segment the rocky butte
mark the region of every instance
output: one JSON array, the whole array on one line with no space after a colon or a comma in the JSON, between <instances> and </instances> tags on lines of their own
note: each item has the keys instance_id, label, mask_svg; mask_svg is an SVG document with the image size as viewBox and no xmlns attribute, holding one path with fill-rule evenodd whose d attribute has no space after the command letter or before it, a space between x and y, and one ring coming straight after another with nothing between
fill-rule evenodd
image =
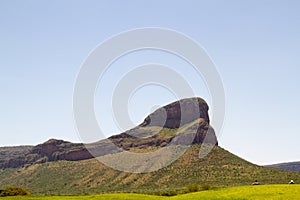
<instances>
[{"instance_id":1,"label":"rocky butte","mask_svg":"<svg viewBox=\"0 0 300 200\"><path fill-rule=\"evenodd\" d=\"M206 143L219 145L214 131L210 124L208 112L209 106L202 98L195 97L180 100L159 108L148 116L145 119L141 124L123 133L109 137L109 138L92 144L98 153L96 156L101 156L110 153L117 153L118 151L111 150L107 144L108 139L119 147L126 150L137 149L145 149L151 147L163 147L171 143L175 145L181 144L185 145ZM63 160L75 161L93 158L89 151L85 148L84 144L67 142L62 140L51 139L46 142L37 146L15 147L5 147L0 148L0 168L10 168L25 167L32 164ZM165 134L166 130L171 134ZM178 140L178 134L181 134Z\"/></svg>"}]
</instances>

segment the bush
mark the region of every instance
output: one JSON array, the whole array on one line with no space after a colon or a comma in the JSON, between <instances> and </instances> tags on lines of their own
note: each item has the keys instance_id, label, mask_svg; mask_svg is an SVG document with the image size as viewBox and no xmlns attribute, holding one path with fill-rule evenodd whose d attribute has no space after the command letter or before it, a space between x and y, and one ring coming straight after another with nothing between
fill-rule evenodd
<instances>
[{"instance_id":1,"label":"bush","mask_svg":"<svg viewBox=\"0 0 300 200\"><path fill-rule=\"evenodd\" d=\"M175 196L179 194L178 191L171 191L168 190L164 191L158 191L153 193L149 193L152 195L161 196Z\"/></svg>"},{"instance_id":2,"label":"bush","mask_svg":"<svg viewBox=\"0 0 300 200\"><path fill-rule=\"evenodd\" d=\"M188 193L201 191L200 190L200 188L198 184L191 184L187 186L185 190L187 194Z\"/></svg>"},{"instance_id":3,"label":"bush","mask_svg":"<svg viewBox=\"0 0 300 200\"><path fill-rule=\"evenodd\" d=\"M212 188L211 185L207 184L203 184L200 186L201 190L210 190Z\"/></svg>"},{"instance_id":4,"label":"bush","mask_svg":"<svg viewBox=\"0 0 300 200\"><path fill-rule=\"evenodd\" d=\"M0 197L11 196L21 196L30 195L30 194L27 189L14 186L10 186L5 188L1 190L0 191Z\"/></svg>"},{"instance_id":5,"label":"bush","mask_svg":"<svg viewBox=\"0 0 300 200\"><path fill-rule=\"evenodd\" d=\"M160 195L163 196L176 196L177 194L177 192L175 191L164 191L163 193L162 191Z\"/></svg>"}]
</instances>

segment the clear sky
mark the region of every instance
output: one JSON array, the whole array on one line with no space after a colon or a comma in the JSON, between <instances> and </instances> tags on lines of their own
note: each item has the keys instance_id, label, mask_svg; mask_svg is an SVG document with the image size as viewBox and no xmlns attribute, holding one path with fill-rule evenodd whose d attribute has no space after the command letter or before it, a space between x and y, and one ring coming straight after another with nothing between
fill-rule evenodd
<instances>
[{"instance_id":1,"label":"clear sky","mask_svg":"<svg viewBox=\"0 0 300 200\"><path fill-rule=\"evenodd\" d=\"M300 135L299 131L300 117L300 77L300 4L298 0L292 1L238 1L225 0L213 1L163 1L159 0L143 1L116 1L112 0L102 1L32 1L0 0L0 123L0 146L35 144L41 143L51 138L58 138L75 142L80 141L73 122L72 99L73 89L81 64L96 46L111 36L130 29L146 27L159 27L171 29L181 32L193 38L204 47L215 63L223 80L226 94L226 118L223 130L219 137L220 146L256 164L265 164L289 161L300 161ZM149 51L128 56L114 65L112 73L120 72L120 67L126 64L130 66L152 60L165 62L175 67L191 81L198 94L210 102L209 95L201 79L198 83L188 69L182 68L186 64L176 57ZM134 122L139 123L157 105L163 105L172 101L174 96L158 87L150 87L136 93L130 103L130 114ZM108 115L103 126L107 136L118 132ZM100 121L105 101L96 96L96 107Z\"/></svg>"}]
</instances>

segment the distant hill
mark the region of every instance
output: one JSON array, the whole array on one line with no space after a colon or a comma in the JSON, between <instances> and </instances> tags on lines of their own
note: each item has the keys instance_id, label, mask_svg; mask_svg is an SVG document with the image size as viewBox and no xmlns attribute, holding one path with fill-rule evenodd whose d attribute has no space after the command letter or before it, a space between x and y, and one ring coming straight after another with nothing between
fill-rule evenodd
<instances>
[{"instance_id":1,"label":"distant hill","mask_svg":"<svg viewBox=\"0 0 300 200\"><path fill-rule=\"evenodd\" d=\"M33 147L34 146L17 146L13 147L0 147L0 160L4 160L8 158L13 158L18 157L24 155L25 155L30 152Z\"/></svg>"},{"instance_id":2,"label":"distant hill","mask_svg":"<svg viewBox=\"0 0 300 200\"><path fill-rule=\"evenodd\" d=\"M289 162L287 163L282 163L270 165L266 165L266 167L280 169L284 170L288 170L298 172L300 172L300 162Z\"/></svg>"},{"instance_id":3,"label":"distant hill","mask_svg":"<svg viewBox=\"0 0 300 200\"><path fill-rule=\"evenodd\" d=\"M209 184L215 187L224 187L240 185L248 185L257 179L261 184L280 183L286 183L292 179L296 182L300 182L300 173L258 166L248 162L217 146L218 142L213 129L209 124L208 107L205 101L200 98L184 99L179 102L175 102L157 110L146 118L142 124L130 130L90 145L98 151L97 157L122 156L122 152L116 151L111 152L107 148L108 140L125 150L139 153L154 151L166 146L172 141L172 145L180 147L192 140L192 144L180 158L168 166L149 173L128 173L115 170L101 163L86 150L83 144L52 139L42 144L36 146L7 148L0 148L1 155L0 160L0 188L11 185L15 185L28 188L34 194L48 194L63 195L86 194L116 192L130 192L153 193L163 191L183 190L185 186L195 183L202 184ZM214 146L209 154L203 158L199 158L199 149L210 150ZM186 117L181 119L181 109L187 111ZM161 124L163 112L166 117L166 123ZM176 140L177 135L183 136L180 141ZM194 111L200 109L200 114ZM127 162L134 162L134 159Z\"/></svg>"}]
</instances>

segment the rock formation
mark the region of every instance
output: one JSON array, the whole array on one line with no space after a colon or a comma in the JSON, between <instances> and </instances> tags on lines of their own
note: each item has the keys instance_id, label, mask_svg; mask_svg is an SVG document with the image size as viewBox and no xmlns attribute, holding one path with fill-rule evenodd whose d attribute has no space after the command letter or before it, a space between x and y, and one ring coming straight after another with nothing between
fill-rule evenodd
<instances>
[{"instance_id":1,"label":"rock formation","mask_svg":"<svg viewBox=\"0 0 300 200\"><path fill-rule=\"evenodd\" d=\"M98 156L107 155L105 154L118 152L118 150L112 150L110 145L108 145L108 139L117 146L125 150L130 150L133 148L145 149L149 147L163 147L167 145L185 145L206 143L216 145L218 144L214 130L209 124L208 107L207 103L201 98L188 98L177 101L158 109L147 117L142 124L130 130L120 134L112 136L107 139L92 144ZM84 144L67 142L62 140L51 139L44 143L33 147L19 147L18 151L14 150L13 154L8 150L0 147L0 168L15 168L37 163L52 162L50 161L64 160L75 161L93 158L90 152L85 148ZM166 132L170 132L172 134L166 134Z\"/></svg>"},{"instance_id":2,"label":"rock formation","mask_svg":"<svg viewBox=\"0 0 300 200\"><path fill-rule=\"evenodd\" d=\"M144 127L145 126L162 126L166 128L172 128L170 129L178 128L197 119L202 118L205 122L209 123L209 119L208 110L209 108L207 104L203 99L199 98L186 98L188 99L183 99L179 101L174 102L163 107L158 109L149 115L140 126Z\"/></svg>"}]
</instances>

